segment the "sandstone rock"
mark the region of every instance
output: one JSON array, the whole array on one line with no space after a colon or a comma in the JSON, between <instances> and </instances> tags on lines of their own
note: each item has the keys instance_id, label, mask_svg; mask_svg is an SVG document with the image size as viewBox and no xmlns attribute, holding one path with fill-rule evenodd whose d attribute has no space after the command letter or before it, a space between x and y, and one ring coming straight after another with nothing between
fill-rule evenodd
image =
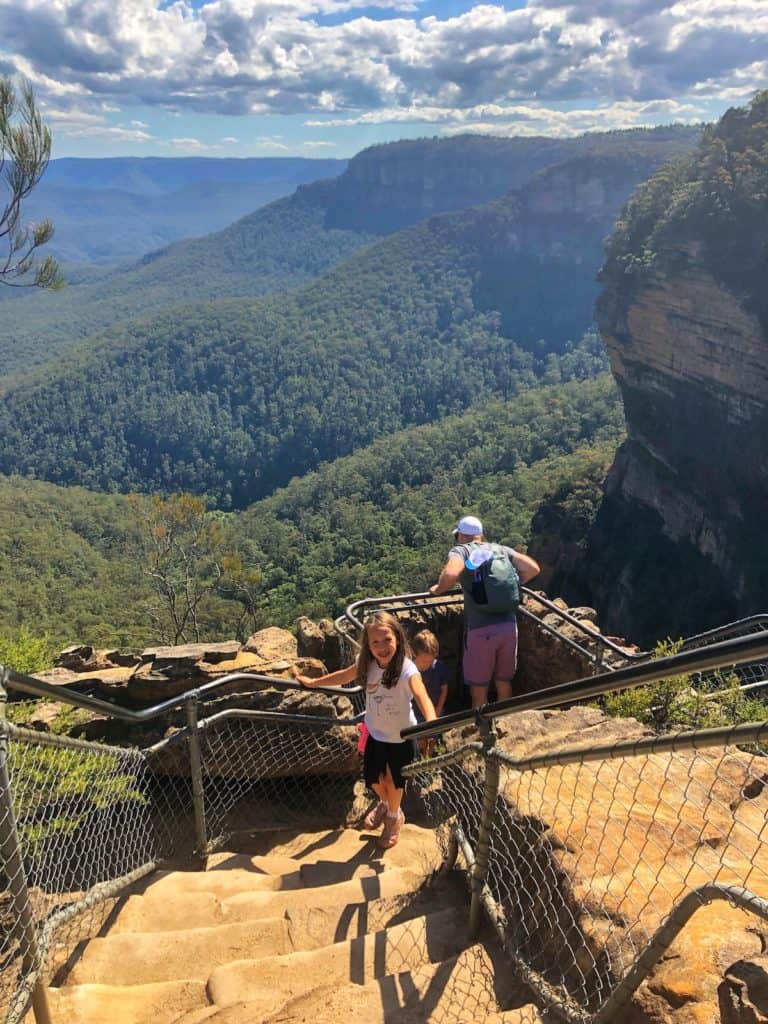
<instances>
[{"instance_id":1,"label":"sandstone rock","mask_svg":"<svg viewBox=\"0 0 768 1024\"><path fill-rule=\"evenodd\" d=\"M56 660L58 666L76 672L93 672L99 670L120 667L129 667L139 664L141 656L123 653L114 648L102 649L96 649L89 645L71 645L60 652Z\"/></svg>"},{"instance_id":2,"label":"sandstone rock","mask_svg":"<svg viewBox=\"0 0 768 1024\"><path fill-rule=\"evenodd\" d=\"M43 702L37 702L28 719L25 725L30 728L48 733L59 716L63 706L57 703Z\"/></svg>"},{"instance_id":3,"label":"sandstone rock","mask_svg":"<svg viewBox=\"0 0 768 1024\"><path fill-rule=\"evenodd\" d=\"M741 960L736 962L726 971L724 981L719 990L722 1024L768 1024L768 957L760 956L747 961Z\"/></svg>"},{"instance_id":4,"label":"sandstone rock","mask_svg":"<svg viewBox=\"0 0 768 1024\"><path fill-rule=\"evenodd\" d=\"M208 677L197 673L195 663L181 664L168 663L168 673L155 670L155 662L149 662L139 666L131 675L125 686L125 696L128 701L135 704L150 705L164 701L181 694L188 690L197 688L208 681Z\"/></svg>"},{"instance_id":5,"label":"sandstone rock","mask_svg":"<svg viewBox=\"0 0 768 1024\"><path fill-rule=\"evenodd\" d=\"M179 667L185 664L196 663L202 661L214 663L235 657L240 649L240 644L236 641L227 641L218 643L192 643L183 645L148 647L140 655L142 662L152 661L158 667L167 664L175 668L179 665L178 672L183 670Z\"/></svg>"},{"instance_id":6,"label":"sandstone rock","mask_svg":"<svg viewBox=\"0 0 768 1024\"><path fill-rule=\"evenodd\" d=\"M216 662L204 660L195 663L195 671L201 675L212 678L225 674L241 672L261 672L264 662L260 655L240 649L232 656Z\"/></svg>"},{"instance_id":7,"label":"sandstone rock","mask_svg":"<svg viewBox=\"0 0 768 1024\"><path fill-rule=\"evenodd\" d=\"M759 1024L764 1024L768 1018L766 999L766 968L768 961L762 954L766 925L755 926L752 919L742 911L718 902L697 911L675 940L648 980L643 983L633 999L635 1011L631 1024L648 1021L652 1024Z\"/></svg>"},{"instance_id":8,"label":"sandstone rock","mask_svg":"<svg viewBox=\"0 0 768 1024\"><path fill-rule=\"evenodd\" d=\"M762 560L754 557L756 539L764 535L763 511L768 497L764 426L768 409L765 373L768 339L765 328L751 307L750 297L727 289L706 264L699 240L676 238L657 257L658 272L649 272L630 285L620 263L603 271L606 288L597 305L597 319L624 402L629 437L619 450L606 480L604 497L583 559L590 565L588 600L595 600L606 628L619 628L648 648L660 637L689 635L764 610L765 584ZM696 601L686 599L695 580ZM655 571L648 572L650 552Z\"/></svg>"},{"instance_id":9,"label":"sandstone rock","mask_svg":"<svg viewBox=\"0 0 768 1024\"><path fill-rule=\"evenodd\" d=\"M287 630L275 627L269 627L253 634L242 646L243 651L258 655L264 663L280 660L294 660L297 656L297 642L295 637Z\"/></svg>"},{"instance_id":10,"label":"sandstone rock","mask_svg":"<svg viewBox=\"0 0 768 1024\"><path fill-rule=\"evenodd\" d=\"M80 678L79 674L70 669L65 668L61 666L56 667L33 674L33 678L37 679L50 685L59 686L77 683ZM77 685L71 688L77 690Z\"/></svg>"},{"instance_id":11,"label":"sandstone rock","mask_svg":"<svg viewBox=\"0 0 768 1024\"><path fill-rule=\"evenodd\" d=\"M305 616L301 616L296 620L297 640L297 651L299 655L317 658L322 660L327 636L321 626Z\"/></svg>"},{"instance_id":12,"label":"sandstone rock","mask_svg":"<svg viewBox=\"0 0 768 1024\"><path fill-rule=\"evenodd\" d=\"M498 835L509 843L507 891L515 895L503 904L511 928L555 960L568 985L609 988L621 976L676 904L690 891L703 884L745 885L768 897L768 855L763 840L768 809L768 787L761 759L734 749L641 755L564 765L519 773L512 767L503 768ZM698 910L636 997L633 1010L621 1020L659 1024L701 1024L718 1021L725 994L734 1005L754 1007L732 1021L757 1020L762 990L759 972L731 969L740 960L752 961L765 947L768 926L722 902ZM633 720L605 719L597 708L575 707L566 711L526 712L498 721L499 743L516 760L571 748L611 745L640 738L647 731ZM745 996L747 974L752 982L752 995Z\"/></svg>"},{"instance_id":13,"label":"sandstone rock","mask_svg":"<svg viewBox=\"0 0 768 1024\"><path fill-rule=\"evenodd\" d=\"M578 606L569 608L570 614L581 621L586 625L590 622L594 624L597 618L597 613L594 608L583 606Z\"/></svg>"},{"instance_id":14,"label":"sandstone rock","mask_svg":"<svg viewBox=\"0 0 768 1024\"><path fill-rule=\"evenodd\" d=\"M322 619L317 623L303 616L296 621L297 637L297 652L299 656L320 659L327 667L328 672L333 672L347 664L353 659L348 648L348 641L336 629L332 621L328 619Z\"/></svg>"},{"instance_id":15,"label":"sandstone rock","mask_svg":"<svg viewBox=\"0 0 768 1024\"><path fill-rule=\"evenodd\" d=\"M292 668L292 674L295 679L295 675L305 675L311 678L318 678L328 673L326 666L322 661L314 657L304 656L306 657L298 657L294 662Z\"/></svg>"},{"instance_id":16,"label":"sandstone rock","mask_svg":"<svg viewBox=\"0 0 768 1024\"><path fill-rule=\"evenodd\" d=\"M83 671L75 672L69 669L57 668L34 674L35 678L52 685L65 687L75 692L89 694L103 698L110 699L116 694L122 694L134 670L130 667L113 667L94 671Z\"/></svg>"},{"instance_id":17,"label":"sandstone rock","mask_svg":"<svg viewBox=\"0 0 768 1024\"><path fill-rule=\"evenodd\" d=\"M88 662L94 653L94 648L89 645L74 644L62 650L56 659L57 665L70 670L75 671L81 668L84 663Z\"/></svg>"}]
</instances>

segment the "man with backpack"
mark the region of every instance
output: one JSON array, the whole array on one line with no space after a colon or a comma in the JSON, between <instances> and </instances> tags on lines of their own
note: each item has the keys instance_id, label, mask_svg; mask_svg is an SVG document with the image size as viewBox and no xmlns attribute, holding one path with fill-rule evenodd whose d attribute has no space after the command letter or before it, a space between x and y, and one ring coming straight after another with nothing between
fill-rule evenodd
<instances>
[{"instance_id":1,"label":"man with backpack","mask_svg":"<svg viewBox=\"0 0 768 1024\"><path fill-rule=\"evenodd\" d=\"M495 679L497 699L501 700L512 696L512 682L517 662L517 631L516 610L520 601L520 586L538 574L540 567L534 559L511 548L484 541L482 522L476 516L468 515L462 517L453 532L455 541L438 581L429 591L436 595L446 593L460 583L464 594L465 628L465 647L463 659L464 682L470 689L473 708L487 703L490 680Z\"/></svg>"}]
</instances>

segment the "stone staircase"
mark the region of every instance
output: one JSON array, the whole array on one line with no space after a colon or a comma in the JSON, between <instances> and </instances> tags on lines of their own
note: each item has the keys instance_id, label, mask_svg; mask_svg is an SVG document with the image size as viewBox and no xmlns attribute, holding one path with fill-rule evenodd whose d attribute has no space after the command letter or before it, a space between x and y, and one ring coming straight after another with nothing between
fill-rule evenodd
<instances>
[{"instance_id":1,"label":"stone staircase","mask_svg":"<svg viewBox=\"0 0 768 1024\"><path fill-rule=\"evenodd\" d=\"M205 872L159 872L119 903L99 936L86 944L59 986L48 989L54 1024L282 1024L329 1024L356 1019L369 1024L468 1024L477 1020L494 1024L540 1024L541 1018L489 937L471 943L467 934L468 889L455 872L441 878L436 872L440 859L432 831L407 823L396 847L383 853L370 834L349 829L287 836L265 855L222 853L210 857Z\"/></svg>"}]
</instances>

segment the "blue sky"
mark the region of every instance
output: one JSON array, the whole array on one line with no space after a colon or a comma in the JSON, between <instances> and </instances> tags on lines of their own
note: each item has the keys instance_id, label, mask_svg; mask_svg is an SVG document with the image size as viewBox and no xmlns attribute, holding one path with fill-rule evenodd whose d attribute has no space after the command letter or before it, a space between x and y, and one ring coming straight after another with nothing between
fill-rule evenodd
<instances>
[{"instance_id":1,"label":"blue sky","mask_svg":"<svg viewBox=\"0 0 768 1024\"><path fill-rule=\"evenodd\" d=\"M351 0L0 0L0 71L30 79L54 134L54 156L163 155L258 156L290 155L348 157L373 142L470 131L506 135L575 135L584 131L715 119L729 106L742 104L768 83L768 3L764 0L629 0L530 0L526 3L474 3L458 0L381 0L359 7Z\"/></svg>"}]
</instances>

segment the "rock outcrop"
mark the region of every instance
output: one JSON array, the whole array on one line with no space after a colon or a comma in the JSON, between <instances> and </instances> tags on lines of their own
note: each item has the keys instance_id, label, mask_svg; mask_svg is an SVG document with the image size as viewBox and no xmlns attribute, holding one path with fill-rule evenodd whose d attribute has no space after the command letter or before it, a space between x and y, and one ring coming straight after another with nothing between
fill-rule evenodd
<instances>
[{"instance_id":1,"label":"rock outcrop","mask_svg":"<svg viewBox=\"0 0 768 1024\"><path fill-rule=\"evenodd\" d=\"M499 138L475 135L402 141L368 147L351 160L345 172L332 182L302 187L300 191L321 196L327 204L326 226L384 233L392 232L436 213L458 210L486 203L524 185L539 172L577 157L589 150L614 151L635 149L653 157L657 164L694 146L698 131L678 126L634 133L591 134L573 139L533 138ZM596 209L602 201L599 188L591 192Z\"/></svg>"},{"instance_id":2,"label":"rock outcrop","mask_svg":"<svg viewBox=\"0 0 768 1024\"><path fill-rule=\"evenodd\" d=\"M630 205L611 243L602 276L605 288L597 304L597 319L625 405L628 435L607 478L604 497L588 545L589 579L580 593L565 592L597 607L604 625L648 646L659 638L689 635L765 609L768 586L768 540L763 522L768 494L768 321L765 316L764 201L766 171L756 154L767 142L764 116L768 101L764 93L750 111L731 111L703 143L698 157L647 183ZM686 201L670 207L671 197L686 195Z\"/></svg>"},{"instance_id":3,"label":"rock outcrop","mask_svg":"<svg viewBox=\"0 0 768 1024\"><path fill-rule=\"evenodd\" d=\"M72 645L61 652L56 669L36 674L42 681L136 710L155 705L233 673L246 673L244 677L228 682L205 699L206 716L233 707L310 714L337 714L350 717L354 712L350 700L345 697L328 698L310 691L280 690L258 680L248 680L247 674L290 680L299 674L316 677L326 673L326 666L319 658L299 655L296 637L288 630L271 627L256 632L243 645L236 641L191 643L182 645L148 647L137 656L85 645ZM128 742L146 747L186 723L183 708L141 725L131 725L99 713L69 708L61 719L62 707L55 702L36 702L30 711L27 724L43 731L65 732L79 738L119 744Z\"/></svg>"}]
</instances>

